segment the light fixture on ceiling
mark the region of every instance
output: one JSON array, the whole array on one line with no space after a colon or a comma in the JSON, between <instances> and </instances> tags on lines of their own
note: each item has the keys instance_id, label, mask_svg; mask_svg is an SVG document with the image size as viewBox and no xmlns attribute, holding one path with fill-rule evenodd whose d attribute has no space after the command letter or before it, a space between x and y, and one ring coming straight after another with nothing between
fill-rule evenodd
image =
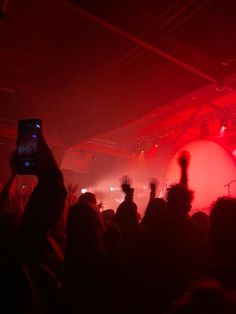
<instances>
[{"instance_id":1,"label":"light fixture on ceiling","mask_svg":"<svg viewBox=\"0 0 236 314\"><path fill-rule=\"evenodd\" d=\"M224 136L226 129L227 131L228 125L228 119L223 117L221 120L220 135L220 137Z\"/></svg>"}]
</instances>

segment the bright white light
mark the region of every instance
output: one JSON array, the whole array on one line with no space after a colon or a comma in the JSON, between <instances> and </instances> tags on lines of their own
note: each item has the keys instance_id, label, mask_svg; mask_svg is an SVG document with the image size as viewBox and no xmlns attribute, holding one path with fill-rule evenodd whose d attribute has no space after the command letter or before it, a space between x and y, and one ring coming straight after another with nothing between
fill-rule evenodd
<instances>
[{"instance_id":1,"label":"bright white light","mask_svg":"<svg viewBox=\"0 0 236 314\"><path fill-rule=\"evenodd\" d=\"M111 192L115 191L119 191L120 189L120 187L116 187L112 186L109 188Z\"/></svg>"},{"instance_id":2,"label":"bright white light","mask_svg":"<svg viewBox=\"0 0 236 314\"><path fill-rule=\"evenodd\" d=\"M35 125L37 126L35 127L40 128L40 125L38 124Z\"/></svg>"},{"instance_id":3,"label":"bright white light","mask_svg":"<svg viewBox=\"0 0 236 314\"><path fill-rule=\"evenodd\" d=\"M82 195L83 194L87 192L87 189L86 188L82 188L81 191Z\"/></svg>"},{"instance_id":4,"label":"bright white light","mask_svg":"<svg viewBox=\"0 0 236 314\"><path fill-rule=\"evenodd\" d=\"M222 137L224 135L225 131L227 128L228 127L222 126L220 132L220 136Z\"/></svg>"},{"instance_id":5,"label":"bright white light","mask_svg":"<svg viewBox=\"0 0 236 314\"><path fill-rule=\"evenodd\" d=\"M236 150L235 148L232 152L233 156L236 157Z\"/></svg>"}]
</instances>

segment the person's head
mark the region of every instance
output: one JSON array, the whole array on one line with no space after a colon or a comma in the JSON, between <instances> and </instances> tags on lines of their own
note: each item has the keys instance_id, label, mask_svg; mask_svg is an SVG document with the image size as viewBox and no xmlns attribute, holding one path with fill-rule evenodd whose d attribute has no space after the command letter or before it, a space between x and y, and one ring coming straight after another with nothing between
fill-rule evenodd
<instances>
[{"instance_id":1,"label":"person's head","mask_svg":"<svg viewBox=\"0 0 236 314\"><path fill-rule=\"evenodd\" d=\"M99 213L90 206L88 202L82 202L74 205L69 209L67 223L67 247L71 254L83 254L83 252L88 252L93 249L97 250L96 245L101 246L102 242L103 233L105 229Z\"/></svg>"},{"instance_id":2,"label":"person's head","mask_svg":"<svg viewBox=\"0 0 236 314\"><path fill-rule=\"evenodd\" d=\"M115 215L115 211L112 209L108 209L101 211L101 213L103 217L105 223L110 223L112 222Z\"/></svg>"},{"instance_id":3,"label":"person's head","mask_svg":"<svg viewBox=\"0 0 236 314\"><path fill-rule=\"evenodd\" d=\"M209 226L209 217L205 212L201 211L199 211L195 212L191 217L191 220L203 228L207 230Z\"/></svg>"},{"instance_id":4,"label":"person's head","mask_svg":"<svg viewBox=\"0 0 236 314\"><path fill-rule=\"evenodd\" d=\"M177 300L168 314L186 314L190 313L195 314L221 314L234 313L233 309L235 308L235 298L227 291L222 286L218 281L209 279L205 279L198 282L194 283L193 287Z\"/></svg>"},{"instance_id":5,"label":"person's head","mask_svg":"<svg viewBox=\"0 0 236 314\"><path fill-rule=\"evenodd\" d=\"M226 197L219 197L213 205L210 215L209 234L210 242L214 251L223 257L227 258L232 258L236 259L236 251L235 253L236 241L236 198Z\"/></svg>"},{"instance_id":6,"label":"person's head","mask_svg":"<svg viewBox=\"0 0 236 314\"><path fill-rule=\"evenodd\" d=\"M160 198L156 198L152 200L151 200L148 205L145 212L142 222L145 224L149 224L149 223L153 224L153 223L162 221L168 218L169 217L167 207L167 203L164 199Z\"/></svg>"},{"instance_id":7,"label":"person's head","mask_svg":"<svg viewBox=\"0 0 236 314\"><path fill-rule=\"evenodd\" d=\"M97 208L97 202L95 194L94 194L90 192L86 192L86 193L81 194L78 199L78 201L79 205L81 203L86 203L90 205L91 207L96 208Z\"/></svg>"},{"instance_id":8,"label":"person's head","mask_svg":"<svg viewBox=\"0 0 236 314\"><path fill-rule=\"evenodd\" d=\"M129 202L123 201L118 207L116 213L114 217L114 221L122 228L124 227L126 229L132 228L136 228L138 225L138 216L137 207L135 203L133 202Z\"/></svg>"},{"instance_id":9,"label":"person's head","mask_svg":"<svg viewBox=\"0 0 236 314\"><path fill-rule=\"evenodd\" d=\"M168 188L167 195L167 202L169 211L172 216L186 216L189 212L191 209L191 204L193 200L193 191L188 189L186 186L179 184L174 184Z\"/></svg>"}]
</instances>

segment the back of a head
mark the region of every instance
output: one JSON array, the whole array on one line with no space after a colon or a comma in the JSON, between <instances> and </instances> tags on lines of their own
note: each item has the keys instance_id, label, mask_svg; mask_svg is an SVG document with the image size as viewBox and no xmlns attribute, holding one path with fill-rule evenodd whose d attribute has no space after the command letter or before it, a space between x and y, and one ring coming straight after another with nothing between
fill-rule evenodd
<instances>
[{"instance_id":1,"label":"back of a head","mask_svg":"<svg viewBox=\"0 0 236 314\"><path fill-rule=\"evenodd\" d=\"M233 313L232 309L235 307L235 302L232 298L230 294L225 290L219 282L214 280L207 279L195 283L193 287L178 300L173 307L169 314L185 314L189 313L196 314L222 314Z\"/></svg>"},{"instance_id":2,"label":"back of a head","mask_svg":"<svg viewBox=\"0 0 236 314\"><path fill-rule=\"evenodd\" d=\"M195 212L191 217L191 220L206 230L208 230L209 224L209 217L205 212L201 211L199 211Z\"/></svg>"},{"instance_id":3,"label":"back of a head","mask_svg":"<svg viewBox=\"0 0 236 314\"><path fill-rule=\"evenodd\" d=\"M186 216L191 209L191 205L193 198L193 191L188 189L185 185L179 184L174 184L168 189L167 194L167 200L168 208L170 212L171 215L175 217L178 216Z\"/></svg>"},{"instance_id":4,"label":"back of a head","mask_svg":"<svg viewBox=\"0 0 236 314\"><path fill-rule=\"evenodd\" d=\"M90 192L86 192L84 193L79 196L78 203L83 203L96 204L97 202L95 194L94 194Z\"/></svg>"},{"instance_id":5,"label":"back of a head","mask_svg":"<svg viewBox=\"0 0 236 314\"><path fill-rule=\"evenodd\" d=\"M168 218L169 216L167 207L167 203L164 199L160 198L156 198L152 200L151 200L148 205L147 207L143 218L142 221L143 224L153 224L153 223L162 221Z\"/></svg>"},{"instance_id":6,"label":"back of a head","mask_svg":"<svg viewBox=\"0 0 236 314\"><path fill-rule=\"evenodd\" d=\"M222 197L217 199L212 208L210 216L209 235L210 240L212 247L216 252L222 256L236 259L236 254L235 250L236 244L236 198Z\"/></svg>"},{"instance_id":7,"label":"back of a head","mask_svg":"<svg viewBox=\"0 0 236 314\"><path fill-rule=\"evenodd\" d=\"M115 211L112 209L105 209L107 210L103 210L101 213L103 217L105 223L110 223L112 222L115 215Z\"/></svg>"},{"instance_id":8,"label":"back of a head","mask_svg":"<svg viewBox=\"0 0 236 314\"><path fill-rule=\"evenodd\" d=\"M131 228L137 228L138 226L138 218L137 207L135 203L133 202L129 202L123 201L118 207L116 213L114 217L114 221L118 224L119 227L127 229L127 230Z\"/></svg>"},{"instance_id":9,"label":"back of a head","mask_svg":"<svg viewBox=\"0 0 236 314\"><path fill-rule=\"evenodd\" d=\"M98 212L86 202L82 202L74 205L70 208L68 212L67 227L67 246L70 250L78 251L78 248L81 252L86 251L91 249L95 249L95 247L101 239L104 231L104 227Z\"/></svg>"}]
</instances>

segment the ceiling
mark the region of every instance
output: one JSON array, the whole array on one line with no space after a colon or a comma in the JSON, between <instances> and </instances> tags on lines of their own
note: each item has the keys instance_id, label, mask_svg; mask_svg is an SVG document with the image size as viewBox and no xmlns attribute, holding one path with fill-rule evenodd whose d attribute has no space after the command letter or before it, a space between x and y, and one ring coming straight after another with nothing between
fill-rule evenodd
<instances>
[{"instance_id":1,"label":"ceiling","mask_svg":"<svg viewBox=\"0 0 236 314\"><path fill-rule=\"evenodd\" d=\"M42 119L45 130L52 142L67 147L131 124L148 117L145 127L152 124L148 112L156 113L151 118L162 120L164 130L173 127L167 116L169 108L174 108L170 114L176 114L190 110L186 117L191 118L191 108L197 107L186 101L178 101L178 105L172 105L178 99L197 91L202 104L217 98L213 91L224 83L226 78L236 72L236 42L235 37L236 21L235 17L236 2L229 0L167 0L163 1L145 0L102 0L98 1L86 0L71 1L67 0L23 0L19 1L7 0L5 4L5 15L0 26L0 137L14 137L16 121L21 118L38 117ZM139 132L144 126L136 125L137 131L129 133L126 127L122 133L139 138L147 135ZM121 137L116 138L114 133L109 133L109 137L103 136L103 140L121 142ZM229 94L234 88L231 80L226 90ZM154 131L161 127L157 124Z\"/></svg>"}]
</instances>

